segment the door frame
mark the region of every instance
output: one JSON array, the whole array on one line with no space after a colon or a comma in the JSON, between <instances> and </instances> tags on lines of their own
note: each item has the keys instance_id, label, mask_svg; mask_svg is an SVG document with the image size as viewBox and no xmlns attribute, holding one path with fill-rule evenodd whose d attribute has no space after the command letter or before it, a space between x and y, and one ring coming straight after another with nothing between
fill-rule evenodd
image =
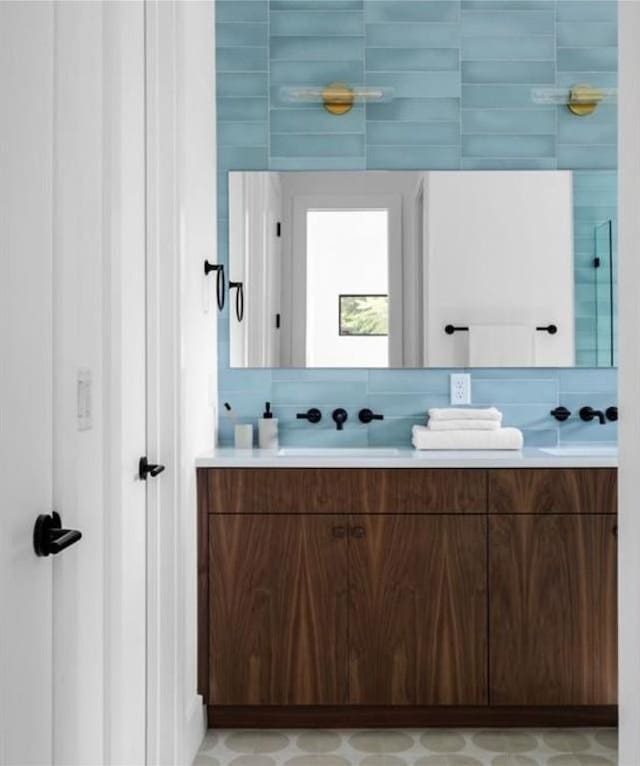
<instances>
[{"instance_id":1,"label":"door frame","mask_svg":"<svg viewBox=\"0 0 640 766\"><path fill-rule=\"evenodd\" d=\"M191 764L206 731L206 717L202 697L197 692L197 569L196 456L214 447L216 436L217 367L215 281L204 274L203 260L216 261L216 222L215 29L213 0L198 3L175 0L145 0L147 171L147 452L149 459L167 466L165 472L147 486L147 707L146 760L148 764Z\"/></svg>"}]
</instances>

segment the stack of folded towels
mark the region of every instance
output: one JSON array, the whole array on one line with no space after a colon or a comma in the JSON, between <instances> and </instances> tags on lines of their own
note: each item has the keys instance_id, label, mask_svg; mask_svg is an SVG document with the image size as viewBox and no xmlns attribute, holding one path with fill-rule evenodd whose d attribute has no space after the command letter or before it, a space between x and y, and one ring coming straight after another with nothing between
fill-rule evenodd
<instances>
[{"instance_id":1,"label":"stack of folded towels","mask_svg":"<svg viewBox=\"0 0 640 766\"><path fill-rule=\"evenodd\" d=\"M421 450L450 450L520 450L523 445L523 435L519 429L511 427L502 427L502 413L492 406L491 408L433 408L428 411L428 422L426 426L414 425L412 431L412 443L415 448Z\"/></svg>"}]
</instances>

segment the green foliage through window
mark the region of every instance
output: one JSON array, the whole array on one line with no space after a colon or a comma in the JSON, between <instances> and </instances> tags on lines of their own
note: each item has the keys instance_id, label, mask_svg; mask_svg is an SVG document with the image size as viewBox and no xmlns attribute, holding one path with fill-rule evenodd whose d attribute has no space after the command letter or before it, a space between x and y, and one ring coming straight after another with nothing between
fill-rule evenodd
<instances>
[{"instance_id":1,"label":"green foliage through window","mask_svg":"<svg viewBox=\"0 0 640 766\"><path fill-rule=\"evenodd\" d=\"M344 336L388 336L388 295L339 295L339 335Z\"/></svg>"}]
</instances>

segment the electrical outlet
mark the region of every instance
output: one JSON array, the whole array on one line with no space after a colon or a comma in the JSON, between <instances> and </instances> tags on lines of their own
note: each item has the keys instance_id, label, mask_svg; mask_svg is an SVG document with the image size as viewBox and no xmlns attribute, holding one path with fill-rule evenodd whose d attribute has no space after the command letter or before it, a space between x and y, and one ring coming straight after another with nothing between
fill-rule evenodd
<instances>
[{"instance_id":1,"label":"electrical outlet","mask_svg":"<svg viewBox=\"0 0 640 766\"><path fill-rule=\"evenodd\" d=\"M468 374L458 374L450 374L450 403L453 405L467 405L471 403L471 376Z\"/></svg>"}]
</instances>

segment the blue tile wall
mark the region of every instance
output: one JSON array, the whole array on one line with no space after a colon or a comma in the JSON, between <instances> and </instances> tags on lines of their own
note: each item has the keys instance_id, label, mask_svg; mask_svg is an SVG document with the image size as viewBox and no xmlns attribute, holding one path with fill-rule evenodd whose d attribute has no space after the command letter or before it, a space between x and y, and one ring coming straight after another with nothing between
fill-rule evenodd
<instances>
[{"instance_id":1,"label":"blue tile wall","mask_svg":"<svg viewBox=\"0 0 640 766\"><path fill-rule=\"evenodd\" d=\"M581 363L596 365L608 353L609 313L602 297L602 280L608 277L606 264L596 273L592 258L605 251L602 230L594 237L594 228L616 214L616 106L604 104L589 118L577 119L563 107L532 104L531 89L537 86L568 86L581 82L615 88L617 61L617 2L611 0L220 0L216 4L219 259L227 262L227 170L274 169L571 169L575 172L577 352ZM219 321L220 402L230 401L242 420L256 422L266 399L272 401L281 425L282 444L331 446L408 445L411 425L422 420L427 407L447 405L450 370L238 370L228 368L228 310ZM523 429L527 444L539 446L578 441L616 441L616 425L583 424L574 417L562 425L550 418L549 410L560 402L575 411L583 404L605 407L616 402L615 369L471 369L473 403L501 407L506 423ZM344 117L332 117L316 106L283 102L280 91L282 84L327 82L332 79L394 87L393 102L357 107ZM357 420L357 410L364 405L385 412L385 420L363 427ZM295 419L298 410L320 405L325 417L316 427ZM343 432L336 432L329 413L336 406L346 406L351 416ZM232 430L227 419L221 417L220 443L232 444Z\"/></svg>"}]
</instances>

